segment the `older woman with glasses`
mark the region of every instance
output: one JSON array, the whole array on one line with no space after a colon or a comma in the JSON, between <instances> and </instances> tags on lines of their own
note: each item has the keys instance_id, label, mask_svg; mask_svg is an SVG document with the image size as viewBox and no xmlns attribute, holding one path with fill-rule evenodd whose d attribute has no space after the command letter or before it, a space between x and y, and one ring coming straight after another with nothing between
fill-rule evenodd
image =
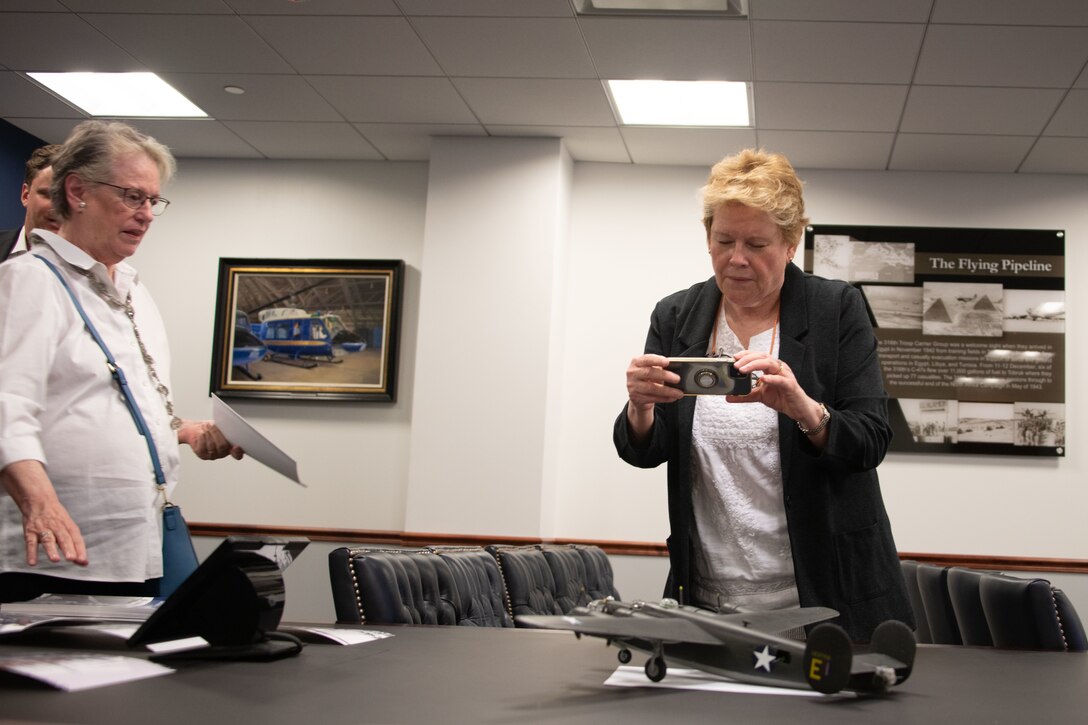
<instances>
[{"instance_id":1,"label":"older woman with glasses","mask_svg":"<svg viewBox=\"0 0 1088 725\"><path fill-rule=\"evenodd\" d=\"M0 602L31 598L44 592L155 595L163 569L160 526L163 498L177 481L179 443L189 444L200 458L242 457L242 451L229 443L211 421L186 421L176 417L169 386L170 362L164 325L152 298L126 260L137 251L154 218L170 203L159 194L176 169L174 159L164 146L123 123L88 121L76 127L53 161L52 205L61 222L58 233L37 230L31 252L0 266L0 481L7 495L0 494ZM165 481L165 492L156 482L147 440L142 436L106 362L105 354L88 330L93 325L123 372L157 451ZM83 321L75 301L83 308L88 324Z\"/></svg>"}]
</instances>

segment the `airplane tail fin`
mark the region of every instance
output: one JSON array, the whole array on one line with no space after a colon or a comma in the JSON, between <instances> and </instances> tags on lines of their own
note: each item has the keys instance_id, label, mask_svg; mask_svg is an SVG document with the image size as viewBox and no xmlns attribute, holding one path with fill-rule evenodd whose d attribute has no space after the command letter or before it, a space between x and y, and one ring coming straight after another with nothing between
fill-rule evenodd
<instances>
[{"instance_id":1,"label":"airplane tail fin","mask_svg":"<svg viewBox=\"0 0 1088 725\"><path fill-rule=\"evenodd\" d=\"M879 653L896 660L904 666L895 666L896 680L895 684L900 684L908 678L912 671L917 645L913 631L905 623L895 620L887 620L879 625L874 632L870 645L870 650L875 653Z\"/></svg>"},{"instance_id":2,"label":"airplane tail fin","mask_svg":"<svg viewBox=\"0 0 1088 725\"><path fill-rule=\"evenodd\" d=\"M804 674L810 686L819 693L834 694L843 689L849 682L852 670L853 648L849 637L839 625L824 623L817 626L808 634L803 661Z\"/></svg>"}]
</instances>

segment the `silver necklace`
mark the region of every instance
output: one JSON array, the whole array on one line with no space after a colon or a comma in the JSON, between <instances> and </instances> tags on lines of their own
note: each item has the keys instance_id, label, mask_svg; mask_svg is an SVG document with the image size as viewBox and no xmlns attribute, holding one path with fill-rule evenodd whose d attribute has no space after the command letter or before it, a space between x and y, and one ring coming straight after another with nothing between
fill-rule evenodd
<instances>
[{"instance_id":1,"label":"silver necklace","mask_svg":"<svg viewBox=\"0 0 1088 725\"><path fill-rule=\"evenodd\" d=\"M124 312L130 321L139 350L147 368L150 379L164 403L166 411L171 419L171 429L176 430L180 429L182 423L179 417L175 415L169 389L161 380L157 372L154 359L148 351L143 341L135 319L135 312L130 291L123 302L112 293L103 281L95 276L90 270L86 270L74 265L69 265L88 280L92 289L105 301L111 306Z\"/></svg>"}]
</instances>

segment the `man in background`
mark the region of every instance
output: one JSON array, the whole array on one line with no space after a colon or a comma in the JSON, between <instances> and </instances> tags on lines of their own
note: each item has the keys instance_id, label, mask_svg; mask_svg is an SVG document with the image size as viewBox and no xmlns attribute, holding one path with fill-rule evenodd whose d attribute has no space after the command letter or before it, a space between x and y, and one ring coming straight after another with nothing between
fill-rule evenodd
<instances>
[{"instance_id":1,"label":"man in background","mask_svg":"<svg viewBox=\"0 0 1088 725\"><path fill-rule=\"evenodd\" d=\"M0 263L16 252L27 251L29 247L29 235L33 229L40 228L55 232L59 229L59 225L52 211L50 188L53 176L51 165L60 145L46 145L35 150L26 164L21 196L22 205L27 209L23 227L17 230L0 231Z\"/></svg>"}]
</instances>

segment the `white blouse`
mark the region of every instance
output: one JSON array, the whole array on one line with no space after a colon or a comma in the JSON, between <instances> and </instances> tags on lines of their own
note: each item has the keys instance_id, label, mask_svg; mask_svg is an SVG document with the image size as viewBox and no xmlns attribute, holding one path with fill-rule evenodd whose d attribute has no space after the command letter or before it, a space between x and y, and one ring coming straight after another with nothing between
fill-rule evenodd
<instances>
[{"instance_id":1,"label":"white blouse","mask_svg":"<svg viewBox=\"0 0 1088 725\"><path fill-rule=\"evenodd\" d=\"M126 375L135 398L151 430L169 486L177 482L178 443L163 401L152 383L125 312L109 306L68 263L96 274L121 300L131 291L139 330L163 381L170 386L170 357L163 323L155 304L130 265L117 264L111 281L104 266L54 233L36 231L45 241L34 246L32 252L0 264L0 469L18 460L41 460L58 495L84 537L90 564L84 568L64 561L52 563L40 555L37 567L27 567L21 514L10 497L0 494L0 571L21 571L83 580L140 581L161 576L160 497L157 493L148 449L106 367L104 354L86 331L71 300L52 272L34 254L48 258L61 270Z\"/></svg>"},{"instance_id":2,"label":"white blouse","mask_svg":"<svg viewBox=\"0 0 1088 725\"><path fill-rule=\"evenodd\" d=\"M728 403L723 396L699 396L696 401L692 439L692 489L695 523L695 601L710 606L725 604L758 610L778 609L799 604L784 505L777 411L758 403ZM751 337L748 349L770 349L775 357L779 348L774 328ZM729 352L744 349L721 315L717 337L720 346Z\"/></svg>"}]
</instances>

